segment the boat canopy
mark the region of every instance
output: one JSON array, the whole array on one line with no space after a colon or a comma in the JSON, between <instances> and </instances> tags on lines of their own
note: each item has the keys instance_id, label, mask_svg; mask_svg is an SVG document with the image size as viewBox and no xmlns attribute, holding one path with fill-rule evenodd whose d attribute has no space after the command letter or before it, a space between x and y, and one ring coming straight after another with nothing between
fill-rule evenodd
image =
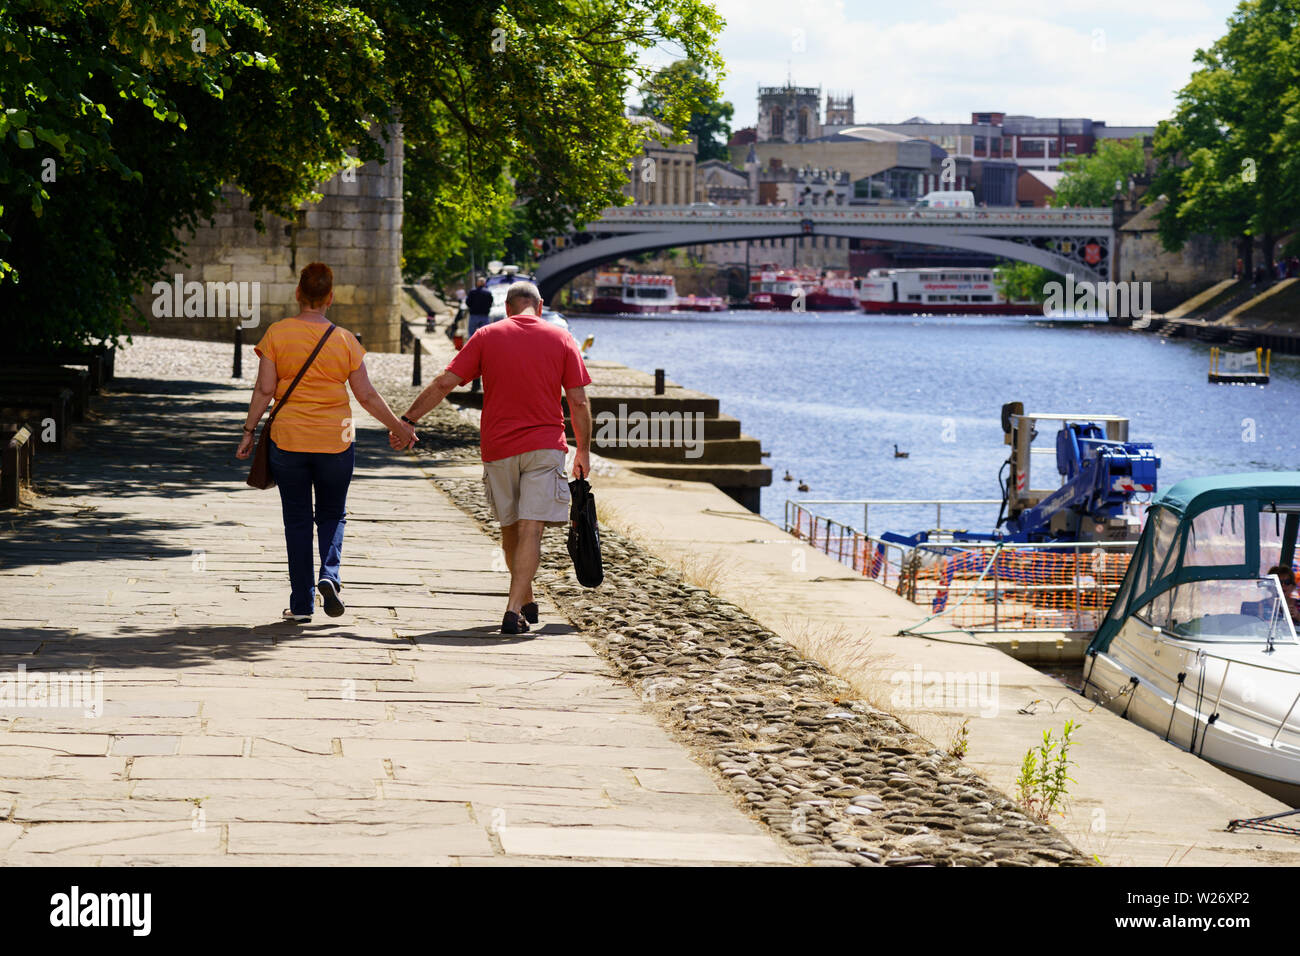
<instances>
[{"instance_id":1,"label":"boat canopy","mask_svg":"<svg viewBox=\"0 0 1300 956\"><path fill-rule=\"evenodd\" d=\"M1259 579L1274 565L1293 566L1300 518L1300 472L1266 472L1216 476L1182 480L1157 496L1149 508L1146 522L1124 580L1102 624L1089 646L1088 653L1105 652L1127 618L1184 584L1207 580ZM1168 596L1157 610L1166 609L1173 597Z\"/></svg>"}]
</instances>

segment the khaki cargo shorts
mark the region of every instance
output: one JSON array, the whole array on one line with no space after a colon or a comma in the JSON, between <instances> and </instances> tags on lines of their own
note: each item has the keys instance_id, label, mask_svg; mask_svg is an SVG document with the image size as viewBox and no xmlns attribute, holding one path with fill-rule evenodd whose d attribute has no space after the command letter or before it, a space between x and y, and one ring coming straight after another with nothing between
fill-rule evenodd
<instances>
[{"instance_id":1,"label":"khaki cargo shorts","mask_svg":"<svg viewBox=\"0 0 1300 956\"><path fill-rule=\"evenodd\" d=\"M551 525L568 525L571 497L567 478L564 473L565 453L557 449L542 449L484 463L484 490L487 501L503 527L511 525L522 519L543 521Z\"/></svg>"}]
</instances>

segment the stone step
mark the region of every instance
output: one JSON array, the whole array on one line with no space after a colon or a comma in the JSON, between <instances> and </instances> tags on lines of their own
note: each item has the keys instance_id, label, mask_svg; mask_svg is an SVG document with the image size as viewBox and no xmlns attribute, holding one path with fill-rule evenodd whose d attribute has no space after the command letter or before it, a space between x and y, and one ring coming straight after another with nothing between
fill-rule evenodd
<instances>
[{"instance_id":1,"label":"stone step","mask_svg":"<svg viewBox=\"0 0 1300 956\"><path fill-rule=\"evenodd\" d=\"M648 414L659 412L703 413L707 418L717 418L720 413L719 400L715 397L682 389L667 389L664 395L655 395L652 388L625 388L616 395L607 396L589 392L589 399L594 416L605 410L620 416L633 412Z\"/></svg>"},{"instance_id":2,"label":"stone step","mask_svg":"<svg viewBox=\"0 0 1300 956\"><path fill-rule=\"evenodd\" d=\"M678 463L696 465L762 464L761 443L748 435L738 439L706 440L698 444L670 444L633 446L629 444L601 444L598 429L592 447L593 452L603 457L621 460L626 459L668 464ZM694 454L698 453L698 457L687 457L688 453Z\"/></svg>"},{"instance_id":3,"label":"stone step","mask_svg":"<svg viewBox=\"0 0 1300 956\"><path fill-rule=\"evenodd\" d=\"M617 395L601 395L592 391L587 392L594 416L606 411L620 416L635 412L650 414L657 412L703 413L708 418L718 418L720 414L720 404L718 398L682 389L669 388L664 395L655 395L652 388L621 388ZM482 392L471 392L467 385L452 391L448 398L459 404L477 408L482 408Z\"/></svg>"},{"instance_id":4,"label":"stone step","mask_svg":"<svg viewBox=\"0 0 1300 956\"><path fill-rule=\"evenodd\" d=\"M711 418L707 416L700 421L703 426L703 436L706 441L730 439L737 439L741 437L740 423L739 419L725 415ZM677 426L670 421L666 423L661 418L658 431L662 434L666 427L673 430L669 434L676 433ZM574 438L570 419L566 416L565 422L566 434L570 439ZM595 428L599 429L600 425L597 421ZM694 421L691 427L696 427Z\"/></svg>"},{"instance_id":5,"label":"stone step","mask_svg":"<svg viewBox=\"0 0 1300 956\"><path fill-rule=\"evenodd\" d=\"M641 462L626 462L623 466L636 473L672 480L707 482L726 490L730 488L758 488L770 486L772 482L772 469L767 465L745 464L726 465Z\"/></svg>"}]
</instances>

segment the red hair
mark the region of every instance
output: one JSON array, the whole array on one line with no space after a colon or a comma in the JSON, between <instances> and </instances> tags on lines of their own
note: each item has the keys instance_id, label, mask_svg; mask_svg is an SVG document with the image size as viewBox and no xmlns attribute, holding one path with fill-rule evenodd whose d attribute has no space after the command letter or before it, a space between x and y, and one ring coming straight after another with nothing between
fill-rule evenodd
<instances>
[{"instance_id":1,"label":"red hair","mask_svg":"<svg viewBox=\"0 0 1300 956\"><path fill-rule=\"evenodd\" d=\"M304 305L311 307L322 305L332 291L333 281L333 273L329 266L322 262L311 262L301 272L297 288Z\"/></svg>"}]
</instances>

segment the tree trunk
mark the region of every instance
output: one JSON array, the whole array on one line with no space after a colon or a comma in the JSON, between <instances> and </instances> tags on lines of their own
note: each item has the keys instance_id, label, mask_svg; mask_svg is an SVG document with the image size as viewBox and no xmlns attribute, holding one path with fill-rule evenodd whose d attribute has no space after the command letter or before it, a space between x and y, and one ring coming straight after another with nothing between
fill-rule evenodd
<instances>
[{"instance_id":1,"label":"tree trunk","mask_svg":"<svg viewBox=\"0 0 1300 956\"><path fill-rule=\"evenodd\" d=\"M1275 235L1271 231L1264 233L1263 238L1262 260L1267 273L1267 280L1272 281L1276 275L1274 259Z\"/></svg>"},{"instance_id":2,"label":"tree trunk","mask_svg":"<svg viewBox=\"0 0 1300 956\"><path fill-rule=\"evenodd\" d=\"M1238 240L1237 246L1238 250L1238 255L1243 264L1240 279L1251 280L1254 268L1253 257L1253 238L1248 235L1242 235Z\"/></svg>"}]
</instances>

